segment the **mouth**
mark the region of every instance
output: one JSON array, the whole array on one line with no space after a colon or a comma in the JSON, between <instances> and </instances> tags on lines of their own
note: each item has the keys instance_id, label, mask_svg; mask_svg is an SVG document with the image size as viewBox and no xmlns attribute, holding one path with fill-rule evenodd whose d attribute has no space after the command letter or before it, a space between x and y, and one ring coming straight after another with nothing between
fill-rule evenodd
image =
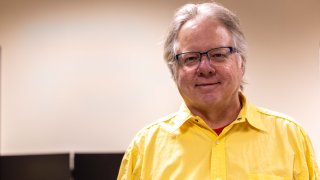
<instances>
[{"instance_id":1,"label":"mouth","mask_svg":"<svg viewBox=\"0 0 320 180\"><path fill-rule=\"evenodd\" d=\"M215 82L217 83L199 83L195 84L195 87L204 87L217 85L222 83L218 82Z\"/></svg>"}]
</instances>

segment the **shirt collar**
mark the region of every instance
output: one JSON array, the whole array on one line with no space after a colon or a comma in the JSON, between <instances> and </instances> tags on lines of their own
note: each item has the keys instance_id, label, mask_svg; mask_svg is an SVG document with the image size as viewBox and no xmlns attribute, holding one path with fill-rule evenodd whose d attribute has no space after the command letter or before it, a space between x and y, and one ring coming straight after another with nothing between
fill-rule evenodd
<instances>
[{"instance_id":1,"label":"shirt collar","mask_svg":"<svg viewBox=\"0 0 320 180\"><path fill-rule=\"evenodd\" d=\"M181 127L184 123L190 119L194 118L194 117L191 112L188 108L185 103L182 103L179 109L179 110L173 118L172 120L173 124L172 128L171 129L172 132L175 131Z\"/></svg>"},{"instance_id":2,"label":"shirt collar","mask_svg":"<svg viewBox=\"0 0 320 180\"><path fill-rule=\"evenodd\" d=\"M239 95L242 105L242 109L241 109L239 114L234 123L240 122L244 122L245 121L255 128L263 131L267 131L267 130L264 124L260 119L260 114L258 111L257 107L248 102L246 98L240 91ZM173 118L172 121L173 123L172 132L176 130L181 127L184 123L195 118L195 117L188 108L184 102L180 107L179 110Z\"/></svg>"},{"instance_id":3,"label":"shirt collar","mask_svg":"<svg viewBox=\"0 0 320 180\"><path fill-rule=\"evenodd\" d=\"M267 128L266 128L264 123L261 120L260 114L258 108L249 102L247 100L245 96L240 92L239 94L242 105L242 108L237 118L239 120L243 120L247 121L250 125L257 129L264 131L267 131Z\"/></svg>"}]
</instances>

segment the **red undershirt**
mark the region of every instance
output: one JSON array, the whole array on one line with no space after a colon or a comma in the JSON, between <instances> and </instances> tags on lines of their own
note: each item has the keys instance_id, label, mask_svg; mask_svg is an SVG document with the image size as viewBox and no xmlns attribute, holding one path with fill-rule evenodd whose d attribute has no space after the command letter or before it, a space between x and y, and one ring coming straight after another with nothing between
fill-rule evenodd
<instances>
[{"instance_id":1,"label":"red undershirt","mask_svg":"<svg viewBox=\"0 0 320 180\"><path fill-rule=\"evenodd\" d=\"M217 134L218 135L221 133L226 126L223 127L215 129L213 129Z\"/></svg>"},{"instance_id":2,"label":"red undershirt","mask_svg":"<svg viewBox=\"0 0 320 180\"><path fill-rule=\"evenodd\" d=\"M224 128L228 126L230 123L224 126L219 128L213 129L217 134L218 135L222 132Z\"/></svg>"}]
</instances>

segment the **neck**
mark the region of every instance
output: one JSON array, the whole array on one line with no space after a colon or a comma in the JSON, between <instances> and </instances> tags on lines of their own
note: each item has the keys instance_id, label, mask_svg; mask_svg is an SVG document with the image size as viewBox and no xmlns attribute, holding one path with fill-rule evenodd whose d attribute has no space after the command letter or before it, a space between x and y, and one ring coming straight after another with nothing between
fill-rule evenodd
<instances>
[{"instance_id":1,"label":"neck","mask_svg":"<svg viewBox=\"0 0 320 180\"><path fill-rule=\"evenodd\" d=\"M211 129L215 129L226 126L234 121L237 117L242 107L241 106L241 102L239 96L236 96L238 97L234 100L228 103L221 104L207 105L202 108L200 107L188 106L188 107L193 114L202 118Z\"/></svg>"}]
</instances>

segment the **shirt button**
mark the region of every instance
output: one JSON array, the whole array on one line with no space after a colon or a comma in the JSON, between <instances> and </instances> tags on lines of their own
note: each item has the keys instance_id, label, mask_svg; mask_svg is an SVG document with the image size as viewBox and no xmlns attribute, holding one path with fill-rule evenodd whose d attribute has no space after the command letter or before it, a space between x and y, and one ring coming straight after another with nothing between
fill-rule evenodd
<instances>
[{"instance_id":1,"label":"shirt button","mask_svg":"<svg viewBox=\"0 0 320 180\"><path fill-rule=\"evenodd\" d=\"M218 140L217 139L215 143L216 145L220 144L220 141Z\"/></svg>"},{"instance_id":2,"label":"shirt button","mask_svg":"<svg viewBox=\"0 0 320 180\"><path fill-rule=\"evenodd\" d=\"M199 120L197 119L194 120L197 122L199 122Z\"/></svg>"}]
</instances>

